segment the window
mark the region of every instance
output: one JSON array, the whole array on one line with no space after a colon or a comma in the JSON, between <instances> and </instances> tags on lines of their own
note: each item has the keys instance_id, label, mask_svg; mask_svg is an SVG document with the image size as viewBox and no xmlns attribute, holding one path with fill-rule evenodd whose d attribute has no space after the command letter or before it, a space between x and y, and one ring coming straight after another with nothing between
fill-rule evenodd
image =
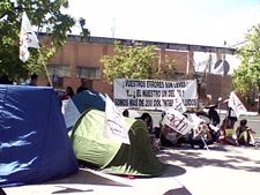
<instances>
[{"instance_id":1,"label":"window","mask_svg":"<svg viewBox=\"0 0 260 195\"><path fill-rule=\"evenodd\" d=\"M76 75L80 78L96 79L100 79L101 77L101 73L100 68L96 67L78 67L78 75Z\"/></svg>"},{"instance_id":2,"label":"window","mask_svg":"<svg viewBox=\"0 0 260 195\"><path fill-rule=\"evenodd\" d=\"M70 69L68 65L48 65L47 68L48 72L51 77L53 76L60 77L69 77L70 75Z\"/></svg>"}]
</instances>

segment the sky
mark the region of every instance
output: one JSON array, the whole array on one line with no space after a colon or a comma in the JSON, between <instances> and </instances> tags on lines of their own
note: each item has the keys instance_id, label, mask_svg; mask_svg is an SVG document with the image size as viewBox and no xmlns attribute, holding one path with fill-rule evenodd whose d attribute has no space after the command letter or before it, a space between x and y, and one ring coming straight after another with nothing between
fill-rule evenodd
<instances>
[{"instance_id":1,"label":"sky","mask_svg":"<svg viewBox=\"0 0 260 195\"><path fill-rule=\"evenodd\" d=\"M244 41L244 37L248 30L254 25L260 22L260 0L69 0L69 4L70 8L65 12L76 18L84 17L86 21L86 26L90 31L92 36L109 37L131 39L136 40L159 41L165 42L214 46L224 46L224 41L226 41L228 46L232 46ZM73 34L77 34L80 28L76 26L73 30Z\"/></svg>"}]
</instances>

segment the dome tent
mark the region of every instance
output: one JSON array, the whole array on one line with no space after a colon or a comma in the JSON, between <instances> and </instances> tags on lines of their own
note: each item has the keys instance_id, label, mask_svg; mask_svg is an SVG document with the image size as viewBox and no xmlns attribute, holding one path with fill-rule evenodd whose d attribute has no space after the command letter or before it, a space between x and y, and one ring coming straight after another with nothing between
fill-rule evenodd
<instances>
[{"instance_id":1,"label":"dome tent","mask_svg":"<svg viewBox=\"0 0 260 195\"><path fill-rule=\"evenodd\" d=\"M79 111L81 113L82 113L91 108L94 108L103 111L105 111L105 97L102 93L94 91L95 90L85 90L81 92L72 97L72 100Z\"/></svg>"},{"instance_id":2,"label":"dome tent","mask_svg":"<svg viewBox=\"0 0 260 195\"><path fill-rule=\"evenodd\" d=\"M105 138L103 134L105 127L105 112L93 109L90 109L81 115L80 119L78 120L73 129L71 139L72 137L73 148L76 155L77 159L94 165L101 169L104 172L113 174L143 176L155 176L163 173L166 167L156 156L151 146L147 128L143 121L129 118L124 118L130 127L128 132L131 145L121 143Z\"/></svg>"},{"instance_id":3,"label":"dome tent","mask_svg":"<svg viewBox=\"0 0 260 195\"><path fill-rule=\"evenodd\" d=\"M0 160L0 187L39 183L64 177L78 170L78 165L74 154L72 148L71 142L68 136L63 117L61 113L59 101L53 89L49 87L19 86L11 85L0 85Z\"/></svg>"}]
</instances>

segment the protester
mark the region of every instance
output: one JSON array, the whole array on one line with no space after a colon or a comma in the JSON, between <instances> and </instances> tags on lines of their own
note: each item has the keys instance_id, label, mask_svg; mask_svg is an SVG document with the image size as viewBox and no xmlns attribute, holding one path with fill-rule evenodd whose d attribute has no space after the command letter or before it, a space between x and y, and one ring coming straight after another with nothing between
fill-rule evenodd
<instances>
[{"instance_id":1,"label":"protester","mask_svg":"<svg viewBox=\"0 0 260 195\"><path fill-rule=\"evenodd\" d=\"M35 73L31 75L29 84L27 85L33 86L37 86L38 79L38 75Z\"/></svg>"},{"instance_id":2,"label":"protester","mask_svg":"<svg viewBox=\"0 0 260 195\"><path fill-rule=\"evenodd\" d=\"M208 140L212 140L212 135L210 133L210 129L207 122L202 120L193 128L193 139L196 140L202 140L200 139Z\"/></svg>"},{"instance_id":3,"label":"protester","mask_svg":"<svg viewBox=\"0 0 260 195\"><path fill-rule=\"evenodd\" d=\"M122 113L123 116L125 117L129 117L129 112L126 108Z\"/></svg>"},{"instance_id":4,"label":"protester","mask_svg":"<svg viewBox=\"0 0 260 195\"><path fill-rule=\"evenodd\" d=\"M89 90L88 85L87 87L88 82L87 84L87 79L85 78L81 78L81 84L78 88L76 92L77 92L77 94L85 90Z\"/></svg>"},{"instance_id":5,"label":"protester","mask_svg":"<svg viewBox=\"0 0 260 195\"><path fill-rule=\"evenodd\" d=\"M161 115L161 118L159 122L159 126L162 131L163 126L162 122L163 122L164 117L166 114L167 113L163 111Z\"/></svg>"},{"instance_id":6,"label":"protester","mask_svg":"<svg viewBox=\"0 0 260 195\"><path fill-rule=\"evenodd\" d=\"M236 121L234 120L230 120L230 118L228 117L226 118L222 121L222 125L220 127L220 132L219 141L225 143L233 145L238 145L237 137L234 127Z\"/></svg>"},{"instance_id":7,"label":"protester","mask_svg":"<svg viewBox=\"0 0 260 195\"><path fill-rule=\"evenodd\" d=\"M171 146L176 146L178 144L178 140L181 135L179 134L171 128L169 126L165 125L163 126L162 127L160 137L160 142L162 146L170 147Z\"/></svg>"},{"instance_id":8,"label":"protester","mask_svg":"<svg viewBox=\"0 0 260 195\"><path fill-rule=\"evenodd\" d=\"M151 115L148 113L146 112L142 114L141 117L136 118L136 119L140 119L144 121L145 122L149 133L152 134L153 132L153 121Z\"/></svg>"},{"instance_id":9,"label":"protester","mask_svg":"<svg viewBox=\"0 0 260 195\"><path fill-rule=\"evenodd\" d=\"M160 144L159 139L157 139L154 131L153 124L153 120L150 114L146 112L142 114L141 117L137 117L136 119L139 119L144 121L147 127L148 132L149 134L150 142L154 150L156 150L160 149Z\"/></svg>"},{"instance_id":10,"label":"protester","mask_svg":"<svg viewBox=\"0 0 260 195\"><path fill-rule=\"evenodd\" d=\"M229 107L228 110L228 119L232 122L234 123L238 121L237 115L236 114L233 109Z\"/></svg>"},{"instance_id":11,"label":"protester","mask_svg":"<svg viewBox=\"0 0 260 195\"><path fill-rule=\"evenodd\" d=\"M255 140L253 134L255 134L255 131L254 131L250 128L247 126L247 121L248 120L244 119L240 121L240 126L237 128L236 133L238 141L238 143L244 145L248 146L250 145L255 146Z\"/></svg>"},{"instance_id":12,"label":"protester","mask_svg":"<svg viewBox=\"0 0 260 195\"><path fill-rule=\"evenodd\" d=\"M217 108L217 104L215 105L210 105L209 108L208 114L210 121L210 122L213 126L217 126L220 122L220 118L218 113L215 109Z\"/></svg>"},{"instance_id":13,"label":"protester","mask_svg":"<svg viewBox=\"0 0 260 195\"><path fill-rule=\"evenodd\" d=\"M166 113L164 110L161 115L161 119L159 121L159 127L155 127L154 129L156 137L156 138L160 138L161 137L161 133L164 127L163 122L164 117L166 114Z\"/></svg>"},{"instance_id":14,"label":"protester","mask_svg":"<svg viewBox=\"0 0 260 195\"><path fill-rule=\"evenodd\" d=\"M68 86L67 85L66 91L62 98L61 99L63 100L71 98L74 96L74 91L72 87Z\"/></svg>"}]
</instances>

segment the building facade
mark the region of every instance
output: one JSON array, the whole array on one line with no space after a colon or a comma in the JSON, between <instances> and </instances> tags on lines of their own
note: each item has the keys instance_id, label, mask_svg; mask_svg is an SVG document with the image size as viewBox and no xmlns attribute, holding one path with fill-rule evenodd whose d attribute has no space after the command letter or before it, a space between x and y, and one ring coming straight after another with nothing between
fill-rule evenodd
<instances>
[{"instance_id":1,"label":"building facade","mask_svg":"<svg viewBox=\"0 0 260 195\"><path fill-rule=\"evenodd\" d=\"M92 37L87 41L82 41L79 36L69 36L67 42L50 61L47 68L50 77L55 88L65 89L67 86L71 86L75 90L80 84L80 79L85 77L88 81L89 88L101 92L106 93L112 96L113 92L112 84L107 81L103 73L103 66L100 62L100 59L105 55L113 55L114 51L114 41L120 41L124 45L129 46L133 45L133 40L98 37ZM158 66L163 70L160 76L161 79L173 80L188 79L194 79L194 61L193 56L194 52L198 52L222 54L234 54L235 50L231 48L206 46L169 43L161 42L143 41L137 40L144 45L156 45L158 56ZM221 79L210 79L209 75L205 81L204 87L208 88L208 85L216 85L216 83L212 83L213 80L217 82L221 81L222 88L214 91L205 90L204 94L210 92L214 97L221 93L221 89L230 88L230 81L228 78L226 85L223 78ZM174 60L176 69L173 74L168 74L165 69L166 59ZM171 79L166 75L172 75Z\"/></svg>"}]
</instances>

